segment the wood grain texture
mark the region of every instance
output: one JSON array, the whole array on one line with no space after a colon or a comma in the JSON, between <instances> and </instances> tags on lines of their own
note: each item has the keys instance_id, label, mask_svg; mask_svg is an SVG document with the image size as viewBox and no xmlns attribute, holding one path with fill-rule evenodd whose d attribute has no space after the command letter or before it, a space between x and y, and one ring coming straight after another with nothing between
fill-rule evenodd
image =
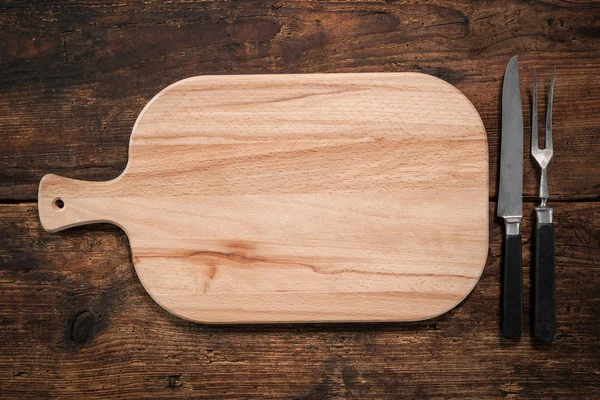
<instances>
[{"instance_id":1,"label":"wood grain texture","mask_svg":"<svg viewBox=\"0 0 600 400\"><path fill-rule=\"evenodd\" d=\"M490 140L490 195L495 199L500 138L500 88L507 61L518 53L525 111L525 130L529 130L529 98L535 66L538 70L540 93L549 80L553 64L557 69L554 108L554 138L556 151L548 178L551 199L599 199L600 174L595 173L600 153L600 133L594 118L600 102L600 28L598 3L553 1L524 4L515 1L477 3L450 1L431 1L417 4L404 1L373 2L247 1L234 2L207 1L182 5L162 1L130 2L9 2L0 11L3 28L0 37L0 121L4 145L0 149L4 169L0 169L0 198L31 201L36 198L38 181L49 172L81 179L109 180L119 175L127 163L127 145L133 124L145 104L159 91L170 84L190 76L220 74L346 72L425 72L451 82L470 99L481 115ZM525 162L524 195L530 198L537 196L537 166Z\"/></svg>"},{"instance_id":2,"label":"wood grain texture","mask_svg":"<svg viewBox=\"0 0 600 400\"><path fill-rule=\"evenodd\" d=\"M411 321L432 318L457 305L473 289L484 267L488 244L488 173L487 138L479 115L462 93L439 78L416 73L361 73L357 74L325 74L205 76L187 79L168 87L150 101L137 120L131 136L128 164L121 176L108 182L84 182L47 174L40 183L38 206L42 225L50 232L94 222L112 222L123 228L129 238L136 271L145 288L160 305L176 315L196 322L220 323L340 321Z\"/></svg>"},{"instance_id":3,"label":"wood grain texture","mask_svg":"<svg viewBox=\"0 0 600 400\"><path fill-rule=\"evenodd\" d=\"M212 399L269 398L316 399L544 399L596 399L600 397L599 359L600 305L599 298L600 220L599 195L600 126L596 115L600 105L600 21L597 1L476 2L472 1L239 1L167 2L98 1L56 2L4 1L0 7L0 204L0 228L0 398L106 398L157 399L190 397ZM529 129L528 90L532 88L533 67L537 67L539 85L549 82L552 64L557 66L554 118L555 155L549 170L551 202L557 213L558 297L559 337L551 347L531 342L529 302L525 308L526 335L518 345L501 340L499 326L499 295L502 225L492 219L487 265L478 286L460 306L433 320L414 323L209 326L190 323L166 313L148 296L135 275L125 234L111 225L98 225L49 234L40 227L35 204L39 180L48 172L79 179L103 181L117 177L126 165L131 128L146 103L162 88L185 77L216 74L346 72L426 72L458 87L478 109L488 134L490 161L490 215L494 216L500 139L500 90L506 61L519 54L526 133ZM525 203L523 232L525 301L529 301L533 203ZM538 167L525 159L524 193L530 200L537 195ZM540 104L545 99L540 85Z\"/></svg>"},{"instance_id":4,"label":"wood grain texture","mask_svg":"<svg viewBox=\"0 0 600 400\"><path fill-rule=\"evenodd\" d=\"M593 399L600 397L600 384L597 372L600 358L600 300L597 294L600 252L600 203L555 203L557 264L558 338L552 345L539 344L532 340L530 321L532 227L535 223L533 203L524 203L523 252L525 300L525 336L518 344L501 339L499 322L503 221L496 221L489 227L490 245L485 271L478 285L460 306L433 320L410 323L343 324L309 324L214 326L191 323L167 313L150 298L136 277L125 233L109 224L78 228L47 234L40 225L35 204L2 205L0 213L0 256L3 268L0 272L0 393L2 398L177 398L236 399L240 398L347 399L449 398L454 399L536 398ZM489 216L495 215L495 203L490 203Z\"/></svg>"}]
</instances>

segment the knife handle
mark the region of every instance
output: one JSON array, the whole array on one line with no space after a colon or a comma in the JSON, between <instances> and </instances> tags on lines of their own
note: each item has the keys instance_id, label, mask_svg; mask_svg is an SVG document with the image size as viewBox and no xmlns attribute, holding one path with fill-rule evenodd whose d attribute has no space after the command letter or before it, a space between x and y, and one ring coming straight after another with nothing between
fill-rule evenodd
<instances>
[{"instance_id":1,"label":"knife handle","mask_svg":"<svg viewBox=\"0 0 600 400\"><path fill-rule=\"evenodd\" d=\"M535 233L534 263L534 334L540 341L550 342L554 340L556 336L556 275L555 252L555 235L553 223L541 223L537 222Z\"/></svg>"},{"instance_id":2,"label":"knife handle","mask_svg":"<svg viewBox=\"0 0 600 400\"><path fill-rule=\"evenodd\" d=\"M508 339L517 339L521 337L523 333L523 312L522 279L521 238L520 233L515 235L506 235L504 249L504 268L503 291L503 310L502 335Z\"/></svg>"}]
</instances>

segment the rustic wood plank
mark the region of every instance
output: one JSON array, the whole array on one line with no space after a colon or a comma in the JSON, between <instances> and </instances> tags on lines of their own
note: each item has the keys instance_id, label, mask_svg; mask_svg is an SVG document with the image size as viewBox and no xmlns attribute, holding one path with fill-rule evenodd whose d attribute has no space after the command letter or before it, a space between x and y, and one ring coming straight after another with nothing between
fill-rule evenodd
<instances>
[{"instance_id":1,"label":"rustic wood plank","mask_svg":"<svg viewBox=\"0 0 600 400\"><path fill-rule=\"evenodd\" d=\"M456 310L435 319L418 323L207 326L186 322L162 310L144 290L134 273L125 233L110 225L76 228L52 234L43 231L34 204L0 205L0 346L0 398L158 398L191 396L210 399L258 398L334 399L353 398L386 399L409 398L567 398L592 399L600 397L598 368L600 361L600 299L597 295L600 272L600 203L555 203L558 282L558 338L552 345L537 344L531 338L529 322L530 276L533 212L534 203L525 203L523 224L526 334L519 344L502 340L499 330L499 292L502 232L500 220L490 225L491 244L484 276L469 297ZM495 205L490 202L490 215L495 214Z\"/></svg>"},{"instance_id":2,"label":"rustic wood plank","mask_svg":"<svg viewBox=\"0 0 600 400\"><path fill-rule=\"evenodd\" d=\"M296 1L255 3L247 0L233 3L213 1L182 5L159 1L135 2L9 2L0 9L0 63L0 138L0 200L34 200L41 175L50 172L81 179L107 180L118 175L126 165L128 140L134 121L146 102L170 83L189 76L215 74L377 71L415 71L433 74L454 84L467 95L481 114L489 136L490 162L490 195L495 197L499 147L499 106L501 78L509 57L519 53L523 93L532 87L532 68L537 65L541 82L547 82L552 64L557 66L554 118L555 157L549 171L550 196L556 200L599 199L600 175L595 172L600 154L600 134L594 115L600 104L600 9L597 3L538 2L525 7L515 1L479 3L439 1L417 4L402 2L326 2ZM525 164L524 195L531 197L537 195L537 171L531 162ZM529 114L525 113L527 131Z\"/></svg>"},{"instance_id":3,"label":"rustic wood plank","mask_svg":"<svg viewBox=\"0 0 600 400\"><path fill-rule=\"evenodd\" d=\"M597 2L473 3L435 0L421 5L404 2L216 1L180 4L160 2L5 2L0 8L0 201L35 200L40 176L50 172L82 179L106 180L117 176L126 165L129 135L137 114L151 97L167 85L184 77L206 74L379 71L418 71L432 74L457 85L478 108L489 135L491 197L495 197L499 146L499 101L502 73L510 56L519 53L523 93L532 85L532 68L536 65L542 82L548 82L551 64L557 66L554 118L555 157L549 174L551 198L563 200L599 200L600 179L597 171L600 149L596 111L600 102L600 20ZM600 307L598 295L599 203L555 204L557 221L559 337L550 347L532 343L529 334L518 344L505 343L498 333L501 227L497 222L490 227L491 245L486 272L474 292L459 308L435 320L412 324L365 324L210 327L188 323L167 314L149 298L134 274L124 233L107 225L49 234L41 230L33 204L0 205L0 397L5 398L155 398L192 396L202 398L563 398L594 399L600 397L598 340ZM529 274L532 218L524 222L525 300L529 300ZM537 180L533 163L525 163L525 195L535 197ZM529 216L534 204L527 203L525 212Z\"/></svg>"}]
</instances>

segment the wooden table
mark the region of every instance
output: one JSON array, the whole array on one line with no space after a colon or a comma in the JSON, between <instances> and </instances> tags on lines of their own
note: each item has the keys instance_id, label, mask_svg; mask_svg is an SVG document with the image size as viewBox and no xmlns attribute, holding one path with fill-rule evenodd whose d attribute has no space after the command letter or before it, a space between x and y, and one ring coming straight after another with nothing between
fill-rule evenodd
<instances>
[{"instance_id":1,"label":"wooden table","mask_svg":"<svg viewBox=\"0 0 600 400\"><path fill-rule=\"evenodd\" d=\"M48 4L10 2L0 7L0 398L259 398L332 399L351 398L567 398L571 399L600 398L600 8L597 3L548 2L529 5L428 1L411 4L401 1L370 2L238 1L176 4L90 1L78 3L59 1ZM488 135L490 155L490 247L484 276L462 305L437 319L416 323L205 326L178 319L155 304L136 278L125 234L111 225L77 228L56 234L43 232L37 216L37 185L42 175L51 172L80 179L105 180L117 176L126 164L128 139L135 119L148 100L166 85L185 77L208 74L344 72L354 71L418 71L438 76L461 89L481 113ZM555 154L549 173L550 204L555 208L558 282L558 339L550 346L531 340L530 319L532 223L539 173L532 159L525 162L523 244L526 335L517 344L500 338L499 328L502 225L495 217L500 131L500 90L505 66L513 54L519 54L525 108L529 108L534 66L540 82L547 86L553 64L557 69L553 127ZM529 130L530 111L525 109L525 131Z\"/></svg>"}]
</instances>

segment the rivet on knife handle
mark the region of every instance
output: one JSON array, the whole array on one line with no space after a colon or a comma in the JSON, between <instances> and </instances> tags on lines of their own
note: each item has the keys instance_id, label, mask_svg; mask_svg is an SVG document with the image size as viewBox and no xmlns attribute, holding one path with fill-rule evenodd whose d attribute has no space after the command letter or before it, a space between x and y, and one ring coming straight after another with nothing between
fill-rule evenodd
<instances>
[{"instance_id":1,"label":"rivet on knife handle","mask_svg":"<svg viewBox=\"0 0 600 400\"><path fill-rule=\"evenodd\" d=\"M533 97L531 153L541 167L540 192L541 204L535 208L537 221L535 232L534 255L534 334L540 340L548 342L554 340L556 333L556 276L555 253L555 235L553 223L553 209L547 206L548 193L547 178L547 166L553 155L552 128L552 107L555 71L553 71L546 114L546 149L540 150L538 145L537 102L537 84L536 73L534 69L534 86Z\"/></svg>"},{"instance_id":2,"label":"rivet on knife handle","mask_svg":"<svg viewBox=\"0 0 600 400\"><path fill-rule=\"evenodd\" d=\"M505 338L516 339L522 337L523 327L522 273L520 223L522 218L523 153L523 118L518 69L518 57L514 56L509 62L504 77L502 99L502 136L501 143L500 176L497 215L504 218L505 223L503 283L503 308L502 333Z\"/></svg>"}]
</instances>

